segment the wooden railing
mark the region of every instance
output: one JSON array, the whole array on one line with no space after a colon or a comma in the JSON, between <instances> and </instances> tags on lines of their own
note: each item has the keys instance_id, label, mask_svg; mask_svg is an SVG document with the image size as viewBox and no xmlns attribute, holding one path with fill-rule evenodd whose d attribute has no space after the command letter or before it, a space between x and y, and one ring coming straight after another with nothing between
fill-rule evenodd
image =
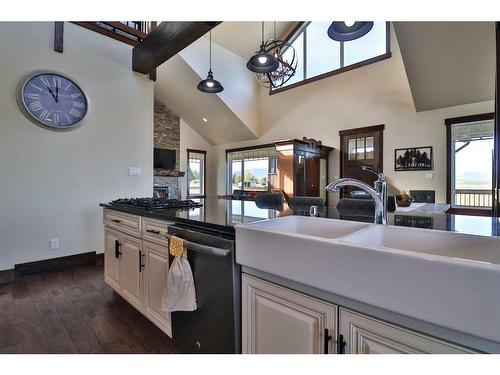
<instances>
[{"instance_id":1,"label":"wooden railing","mask_svg":"<svg viewBox=\"0 0 500 375\"><path fill-rule=\"evenodd\" d=\"M470 189L455 189L455 207L485 208L492 208L492 190Z\"/></svg>"},{"instance_id":2,"label":"wooden railing","mask_svg":"<svg viewBox=\"0 0 500 375\"><path fill-rule=\"evenodd\" d=\"M92 22L74 22L75 24L120 41L135 46L145 38L146 38L149 33L156 28L157 22L153 21L94 21Z\"/></svg>"}]
</instances>

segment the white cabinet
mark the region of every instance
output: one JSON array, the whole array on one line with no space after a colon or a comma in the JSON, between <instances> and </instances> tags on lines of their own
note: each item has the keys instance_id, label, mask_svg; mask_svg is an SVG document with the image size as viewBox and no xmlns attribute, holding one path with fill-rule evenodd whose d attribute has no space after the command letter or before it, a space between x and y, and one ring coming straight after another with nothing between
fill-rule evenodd
<instances>
[{"instance_id":1,"label":"white cabinet","mask_svg":"<svg viewBox=\"0 0 500 375\"><path fill-rule=\"evenodd\" d=\"M166 280L169 266L168 259L168 254L167 247L163 246L147 241L143 241L143 250L145 254L144 292L143 303L143 313L155 324L171 337L171 327L170 314L161 310L161 306L163 295L166 285Z\"/></svg>"},{"instance_id":2,"label":"white cabinet","mask_svg":"<svg viewBox=\"0 0 500 375\"><path fill-rule=\"evenodd\" d=\"M139 310L141 310L142 302L142 288L143 278L142 265L144 261L144 257L142 251L142 245L141 240L124 234L120 234L120 253L118 279L122 294L123 297L130 303Z\"/></svg>"},{"instance_id":3,"label":"white cabinet","mask_svg":"<svg viewBox=\"0 0 500 375\"><path fill-rule=\"evenodd\" d=\"M242 275L242 353L273 353L304 354L335 353L335 348L337 307L333 305L308 296L250 276Z\"/></svg>"},{"instance_id":4,"label":"white cabinet","mask_svg":"<svg viewBox=\"0 0 500 375\"><path fill-rule=\"evenodd\" d=\"M443 341L391 324L381 321L365 315L354 312L344 308L340 308L339 317L339 329L340 339L345 341L345 347L344 349L346 354L385 354L408 353L416 354L421 353L445 353L449 354L454 353L474 353L472 350Z\"/></svg>"},{"instance_id":5,"label":"white cabinet","mask_svg":"<svg viewBox=\"0 0 500 375\"><path fill-rule=\"evenodd\" d=\"M114 290L168 335L172 336L171 328L170 313L166 313L161 310L162 299L166 284L167 275L169 267L168 258L168 240L164 237L170 223L143 218L137 215L125 214L111 210L105 210L104 215L105 233L104 276L105 280Z\"/></svg>"},{"instance_id":6,"label":"white cabinet","mask_svg":"<svg viewBox=\"0 0 500 375\"><path fill-rule=\"evenodd\" d=\"M118 268L119 260L117 251L119 250L119 235L117 231L109 228L105 226L105 240L104 263L104 267L105 279L109 284L115 288L119 288L118 279Z\"/></svg>"},{"instance_id":7,"label":"white cabinet","mask_svg":"<svg viewBox=\"0 0 500 375\"><path fill-rule=\"evenodd\" d=\"M433 353L476 353L476 351L364 315L335 305L266 281L243 274L242 279L242 353L283 353L288 354L331 353L360 354Z\"/></svg>"},{"instance_id":8,"label":"white cabinet","mask_svg":"<svg viewBox=\"0 0 500 375\"><path fill-rule=\"evenodd\" d=\"M143 257L142 244L140 239L133 237L109 227L105 227L104 277L107 283L125 299L140 311L142 310L142 301L143 273L139 266L144 263Z\"/></svg>"}]
</instances>

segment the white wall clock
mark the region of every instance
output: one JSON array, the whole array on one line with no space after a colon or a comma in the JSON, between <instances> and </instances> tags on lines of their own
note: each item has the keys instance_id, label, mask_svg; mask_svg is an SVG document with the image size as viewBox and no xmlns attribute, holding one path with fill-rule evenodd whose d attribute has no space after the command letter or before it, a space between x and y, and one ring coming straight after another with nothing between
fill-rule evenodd
<instances>
[{"instance_id":1,"label":"white wall clock","mask_svg":"<svg viewBox=\"0 0 500 375\"><path fill-rule=\"evenodd\" d=\"M60 73L49 71L38 71L30 74L20 82L17 93L17 98L20 108L29 119L39 125L42 125L54 129L61 130L70 129L81 123L88 111L88 100L84 92L78 84L72 79Z\"/></svg>"}]
</instances>

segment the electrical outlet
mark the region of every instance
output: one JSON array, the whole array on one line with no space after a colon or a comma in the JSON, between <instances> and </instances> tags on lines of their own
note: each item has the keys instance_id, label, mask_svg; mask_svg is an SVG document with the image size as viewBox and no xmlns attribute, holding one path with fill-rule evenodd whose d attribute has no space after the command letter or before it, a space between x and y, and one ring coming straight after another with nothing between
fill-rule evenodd
<instances>
[{"instance_id":1,"label":"electrical outlet","mask_svg":"<svg viewBox=\"0 0 500 375\"><path fill-rule=\"evenodd\" d=\"M51 250L55 250L59 249L59 239L51 239L50 242L50 246Z\"/></svg>"}]
</instances>

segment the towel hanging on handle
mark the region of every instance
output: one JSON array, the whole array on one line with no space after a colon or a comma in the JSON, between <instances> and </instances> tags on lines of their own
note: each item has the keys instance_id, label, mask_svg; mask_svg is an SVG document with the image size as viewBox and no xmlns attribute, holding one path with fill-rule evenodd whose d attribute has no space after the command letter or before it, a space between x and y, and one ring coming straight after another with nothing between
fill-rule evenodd
<instances>
[{"instance_id":1,"label":"towel hanging on handle","mask_svg":"<svg viewBox=\"0 0 500 375\"><path fill-rule=\"evenodd\" d=\"M169 253L175 257L169 269L166 282L166 287L163 294L161 309L166 312L181 311L193 311L197 309L196 296L193 274L189 263L187 259L187 252L185 248L183 239L173 236L169 240Z\"/></svg>"}]
</instances>

